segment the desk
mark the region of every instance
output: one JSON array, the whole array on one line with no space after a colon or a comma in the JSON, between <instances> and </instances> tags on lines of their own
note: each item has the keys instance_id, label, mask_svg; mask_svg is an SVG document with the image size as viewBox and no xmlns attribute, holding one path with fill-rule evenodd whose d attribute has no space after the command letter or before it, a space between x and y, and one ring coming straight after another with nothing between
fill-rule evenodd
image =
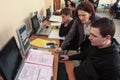
<instances>
[{"instance_id":1,"label":"desk","mask_svg":"<svg viewBox=\"0 0 120 80\"><path fill-rule=\"evenodd\" d=\"M73 71L74 65L73 61L65 61L65 65L66 69L69 79L70 80L75 80L74 72ZM60 55L56 53L55 54L54 49L50 49L50 50L53 54L55 56L54 59L54 63L53 68L54 66L53 75L54 75L53 80L57 80L57 76L58 64L58 55ZM51 39L46 36L37 36L33 35L30 37L30 41L32 41L34 39L39 38L48 40L53 41L53 40L57 42L56 43L60 44L59 43L59 39ZM50 24L50 22L48 21L43 22L46 24ZM35 46L34 45L34 47L35 47Z\"/></svg>"}]
</instances>

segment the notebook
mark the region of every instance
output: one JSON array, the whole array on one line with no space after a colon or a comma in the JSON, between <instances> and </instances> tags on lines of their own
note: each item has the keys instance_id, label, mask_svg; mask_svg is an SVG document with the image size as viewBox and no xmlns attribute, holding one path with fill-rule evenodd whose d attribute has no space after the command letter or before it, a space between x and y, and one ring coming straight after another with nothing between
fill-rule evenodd
<instances>
[{"instance_id":1,"label":"notebook","mask_svg":"<svg viewBox=\"0 0 120 80\"><path fill-rule=\"evenodd\" d=\"M29 55L24 58L21 57L19 49L17 45L14 37L12 37L2 49L0 52L0 72L3 74L1 74L4 78L4 80L51 80L52 72L53 59L53 55L48 54L44 54L44 53L48 53L47 52L35 50L29 50Z\"/></svg>"},{"instance_id":2,"label":"notebook","mask_svg":"<svg viewBox=\"0 0 120 80\"><path fill-rule=\"evenodd\" d=\"M39 20L37 16L38 15L34 15L31 19L33 31L36 35L44 35L48 36L48 35L50 32L52 28L51 26L43 24L42 21L42 19Z\"/></svg>"}]
</instances>

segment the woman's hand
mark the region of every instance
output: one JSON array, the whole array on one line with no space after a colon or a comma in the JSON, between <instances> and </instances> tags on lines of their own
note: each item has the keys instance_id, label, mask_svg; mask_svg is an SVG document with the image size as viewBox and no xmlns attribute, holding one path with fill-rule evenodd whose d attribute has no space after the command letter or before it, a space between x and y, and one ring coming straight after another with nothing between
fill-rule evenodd
<instances>
[{"instance_id":1,"label":"woman's hand","mask_svg":"<svg viewBox=\"0 0 120 80\"><path fill-rule=\"evenodd\" d=\"M56 48L55 51L56 53L60 53L62 49L60 48Z\"/></svg>"}]
</instances>

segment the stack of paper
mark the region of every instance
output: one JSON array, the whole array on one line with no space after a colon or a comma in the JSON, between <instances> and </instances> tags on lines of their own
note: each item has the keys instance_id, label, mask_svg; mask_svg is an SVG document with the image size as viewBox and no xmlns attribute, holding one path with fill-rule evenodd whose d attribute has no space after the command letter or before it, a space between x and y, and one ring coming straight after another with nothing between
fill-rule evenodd
<instances>
[{"instance_id":1,"label":"stack of paper","mask_svg":"<svg viewBox=\"0 0 120 80\"><path fill-rule=\"evenodd\" d=\"M35 50L31 50L30 49L29 54L26 60L25 59L25 64L21 72L19 77L17 78L20 80L51 80L52 75L53 77L53 71L52 73L53 69L52 70L53 66L53 60L54 56L44 51L42 52L41 50L40 52Z\"/></svg>"},{"instance_id":2,"label":"stack of paper","mask_svg":"<svg viewBox=\"0 0 120 80\"><path fill-rule=\"evenodd\" d=\"M51 22L51 26L60 26L61 24L61 22Z\"/></svg>"},{"instance_id":3,"label":"stack of paper","mask_svg":"<svg viewBox=\"0 0 120 80\"><path fill-rule=\"evenodd\" d=\"M49 20L50 21L56 22L60 22L61 24L62 21L62 17L61 16L53 15L52 15Z\"/></svg>"},{"instance_id":4,"label":"stack of paper","mask_svg":"<svg viewBox=\"0 0 120 80\"><path fill-rule=\"evenodd\" d=\"M52 29L52 30L49 35L48 38L59 39L64 40L66 38L64 37L60 37L59 34L59 29Z\"/></svg>"}]
</instances>

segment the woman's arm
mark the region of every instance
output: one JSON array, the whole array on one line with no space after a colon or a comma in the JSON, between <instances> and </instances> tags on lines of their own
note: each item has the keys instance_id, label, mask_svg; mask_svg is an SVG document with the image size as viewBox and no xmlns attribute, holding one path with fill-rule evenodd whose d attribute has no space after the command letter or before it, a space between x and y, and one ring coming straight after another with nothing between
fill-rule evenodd
<instances>
[{"instance_id":1,"label":"woman's arm","mask_svg":"<svg viewBox=\"0 0 120 80\"><path fill-rule=\"evenodd\" d=\"M78 27L78 25L77 27L78 23L77 19L76 19L73 24L70 30L66 36L66 37L61 46L62 49L65 49L66 47L72 39L74 37L76 28Z\"/></svg>"}]
</instances>

